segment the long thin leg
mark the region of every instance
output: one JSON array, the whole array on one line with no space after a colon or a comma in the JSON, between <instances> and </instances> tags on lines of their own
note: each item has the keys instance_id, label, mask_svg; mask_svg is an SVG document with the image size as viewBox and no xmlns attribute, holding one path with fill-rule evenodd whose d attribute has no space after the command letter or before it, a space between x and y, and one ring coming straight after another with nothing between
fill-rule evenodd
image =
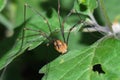
<instances>
[{"instance_id":1,"label":"long thin leg","mask_svg":"<svg viewBox=\"0 0 120 80\"><path fill-rule=\"evenodd\" d=\"M50 33L52 33L52 31L49 23L47 18L45 17L39 12L35 9L30 6L31 5L26 4L26 8L27 7L33 11L35 13L36 13L43 18L46 22L48 26Z\"/></svg>"},{"instance_id":2,"label":"long thin leg","mask_svg":"<svg viewBox=\"0 0 120 80\"><path fill-rule=\"evenodd\" d=\"M84 23L84 20L82 19L81 18L77 12L76 9L75 11L80 19L80 21L79 21L69 29L69 30L66 43L67 43L68 46L69 37L71 32L78 24L83 23Z\"/></svg>"},{"instance_id":3,"label":"long thin leg","mask_svg":"<svg viewBox=\"0 0 120 80\"><path fill-rule=\"evenodd\" d=\"M64 33L64 24L69 16L73 13L72 9L63 20L62 23L62 28L61 26L62 30L63 35ZM64 42L66 43L66 39Z\"/></svg>"},{"instance_id":4,"label":"long thin leg","mask_svg":"<svg viewBox=\"0 0 120 80\"><path fill-rule=\"evenodd\" d=\"M48 36L45 32L39 30L35 30L28 28L24 28L24 30L28 30L40 33L36 35L41 35L47 39L50 40ZM28 35L31 36L33 35Z\"/></svg>"},{"instance_id":5,"label":"long thin leg","mask_svg":"<svg viewBox=\"0 0 120 80\"><path fill-rule=\"evenodd\" d=\"M29 8L34 12L40 15L46 22L49 28L50 34L52 32L49 24L47 19L43 16L36 10L33 9L30 5L26 4L24 6L24 24L23 28L24 28L22 31L22 35L21 39L22 39L20 48L20 52L22 48L24 43L25 34L25 30L36 31L34 32L39 32L39 35L41 35L47 39L50 40L47 35L43 32L39 30L33 30L29 28L26 28L26 22L25 24L26 20L26 16L27 12L26 13L27 7Z\"/></svg>"},{"instance_id":6,"label":"long thin leg","mask_svg":"<svg viewBox=\"0 0 120 80\"><path fill-rule=\"evenodd\" d=\"M67 44L68 46L68 42L71 31L79 24L84 22L85 21L81 20L79 21L69 29L69 30L67 38Z\"/></svg>"},{"instance_id":7,"label":"long thin leg","mask_svg":"<svg viewBox=\"0 0 120 80\"><path fill-rule=\"evenodd\" d=\"M37 12L42 18L43 16L43 18L46 22L49 28L50 33L52 33L52 31L49 24L48 20L37 11L35 10L30 6L27 5L29 4L25 4L24 7L24 23L26 21L26 9L28 6L31 10L32 8L32 12L33 10L36 14ZM35 30L28 28L27 29L25 23L24 26L24 27L22 35L22 39L21 50L23 45L25 35L23 34L25 34L25 30L28 30L40 33L40 34L48 39L49 39L47 35L43 32L39 30Z\"/></svg>"},{"instance_id":8,"label":"long thin leg","mask_svg":"<svg viewBox=\"0 0 120 80\"><path fill-rule=\"evenodd\" d=\"M59 20L61 33L64 41L65 43L65 39L64 30L62 27L60 17L60 0L58 0L58 18Z\"/></svg>"},{"instance_id":9,"label":"long thin leg","mask_svg":"<svg viewBox=\"0 0 120 80\"><path fill-rule=\"evenodd\" d=\"M40 34L31 34L33 35L24 36L24 40L26 38L34 36L40 36ZM18 40L19 40L23 39L21 36Z\"/></svg>"},{"instance_id":10,"label":"long thin leg","mask_svg":"<svg viewBox=\"0 0 120 80\"><path fill-rule=\"evenodd\" d=\"M20 49L19 51L21 51L24 43L24 37L25 33L24 29L22 29L22 39ZM25 20L26 22L26 3L24 6L24 24L23 28L24 28L25 28L26 24Z\"/></svg>"}]
</instances>

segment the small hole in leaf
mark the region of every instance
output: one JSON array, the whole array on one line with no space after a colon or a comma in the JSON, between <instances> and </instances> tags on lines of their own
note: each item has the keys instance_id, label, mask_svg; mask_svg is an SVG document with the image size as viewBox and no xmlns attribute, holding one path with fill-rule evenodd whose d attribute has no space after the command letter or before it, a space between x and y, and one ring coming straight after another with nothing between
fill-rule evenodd
<instances>
[{"instance_id":1,"label":"small hole in leaf","mask_svg":"<svg viewBox=\"0 0 120 80\"><path fill-rule=\"evenodd\" d=\"M96 70L99 74L103 73L101 74L105 74L105 73L102 68L101 64L97 64L93 66L93 71L95 72Z\"/></svg>"},{"instance_id":2,"label":"small hole in leaf","mask_svg":"<svg viewBox=\"0 0 120 80\"><path fill-rule=\"evenodd\" d=\"M83 4L80 4L80 10L82 11L86 11L87 10L87 6Z\"/></svg>"}]
</instances>

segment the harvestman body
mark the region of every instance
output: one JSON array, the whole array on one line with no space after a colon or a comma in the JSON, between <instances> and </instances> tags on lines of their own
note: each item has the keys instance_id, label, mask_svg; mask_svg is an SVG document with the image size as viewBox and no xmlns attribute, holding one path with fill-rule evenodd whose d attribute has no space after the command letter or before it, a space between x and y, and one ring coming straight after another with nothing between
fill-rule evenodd
<instances>
[{"instance_id":1,"label":"harvestman body","mask_svg":"<svg viewBox=\"0 0 120 80\"><path fill-rule=\"evenodd\" d=\"M61 25L60 14L60 1L58 0L58 17L60 25L60 30L64 41L56 39L52 40L52 44L54 45L55 50L62 54L65 54L67 52L68 48L68 42L70 33L74 27L81 23L81 21L79 21L69 29L67 37L67 39L65 39L64 32L64 24L66 20L67 17L71 15L72 13L72 9L70 12L66 17L66 18L65 17L63 21ZM24 6L24 22L26 19L26 9L27 7L32 10L32 11L36 13L40 16L45 20L50 32L51 34L52 32L52 31L49 23L46 17L42 16L42 14L37 11L38 10L33 9L30 5L26 4ZM38 32L42 32L41 36L42 35L44 37L46 37L46 39L50 40L48 36L46 35L47 34L41 31ZM29 30L36 31L28 28L25 28L25 24L24 26L24 30L28 30ZM23 32L23 37L21 38L24 38L24 31ZM23 39L22 42L23 44Z\"/></svg>"}]
</instances>

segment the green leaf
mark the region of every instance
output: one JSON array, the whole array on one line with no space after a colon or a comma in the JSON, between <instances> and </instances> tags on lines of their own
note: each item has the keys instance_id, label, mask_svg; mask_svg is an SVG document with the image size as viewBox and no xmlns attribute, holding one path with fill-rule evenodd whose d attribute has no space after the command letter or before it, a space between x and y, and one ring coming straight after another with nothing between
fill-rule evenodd
<instances>
[{"instance_id":1,"label":"green leaf","mask_svg":"<svg viewBox=\"0 0 120 80\"><path fill-rule=\"evenodd\" d=\"M94 9L96 9L98 5L97 6L97 1L95 0L77 0L79 1L75 0L74 6L74 10L75 9L79 12L86 15L92 14L94 11Z\"/></svg>"},{"instance_id":2,"label":"green leaf","mask_svg":"<svg viewBox=\"0 0 120 80\"><path fill-rule=\"evenodd\" d=\"M38 43L42 40L43 41L47 38L43 36L43 35L47 35L48 38L51 34L49 30L49 28L46 22L41 16L37 15L36 16L32 16L34 17L27 23L26 28L31 29L29 30L25 30L25 44L26 42L29 46L29 49L32 49L41 44ZM53 34L54 32L54 31L58 29L59 31L59 22L57 16L57 12L56 14L55 10L53 10L52 17L47 19L49 20L48 21L52 30ZM31 46L35 45L34 46L34 47ZM42 33L42 36L41 34Z\"/></svg>"},{"instance_id":3,"label":"green leaf","mask_svg":"<svg viewBox=\"0 0 120 80\"><path fill-rule=\"evenodd\" d=\"M74 1L75 0L60 0L61 4L60 3L61 7L62 8L66 10L71 10L71 8L72 8L74 4L73 5Z\"/></svg>"},{"instance_id":4,"label":"green leaf","mask_svg":"<svg viewBox=\"0 0 120 80\"><path fill-rule=\"evenodd\" d=\"M3 10L7 2L7 0L0 0L0 12Z\"/></svg>"},{"instance_id":5,"label":"green leaf","mask_svg":"<svg viewBox=\"0 0 120 80\"><path fill-rule=\"evenodd\" d=\"M40 36L42 35L36 36L29 36L22 38L23 34L22 36L23 26L22 24L21 26L16 29L15 28L15 33L14 34L11 38L7 38L4 40L0 42L0 54L1 52L0 57L1 55L0 62L0 70L5 67L10 63L17 57L23 53L27 48L32 49L36 47L41 44L44 40L46 38L42 37ZM26 32L28 33L24 32L27 34L23 36L25 36L29 34L29 35L33 33L28 32L30 33ZM24 41L22 45L22 39Z\"/></svg>"},{"instance_id":6,"label":"green leaf","mask_svg":"<svg viewBox=\"0 0 120 80\"><path fill-rule=\"evenodd\" d=\"M112 25L107 14L106 10L104 6L103 0L98 0L99 8L100 12L103 12L101 13L100 14L104 20L105 24L105 25L109 27L111 32L113 32L112 27Z\"/></svg>"},{"instance_id":7,"label":"green leaf","mask_svg":"<svg viewBox=\"0 0 120 80\"><path fill-rule=\"evenodd\" d=\"M1 54L0 65L0 69L4 68L6 66L14 59L22 53L29 47L29 50L33 49L42 43L46 38L39 34L41 34L42 33L36 31L38 30L38 31L43 29L43 30L45 33L50 31L46 28L48 28L46 24L43 19L39 16L36 16L34 17L30 20L26 21L26 27L30 28L32 30L25 30L24 36L23 38L23 34L22 36L23 32L24 24L20 26L16 29L15 28L15 32L13 36L12 37L5 40L0 43L1 48L0 49L0 53L2 53L4 54ZM22 44L22 40L24 41L23 44ZM47 33L48 37L49 36L48 34L50 33ZM39 26L37 25L42 24ZM54 22L54 20L51 21ZM20 46L22 45L22 47ZM40 19L37 19L38 18ZM3 49L5 50L2 50Z\"/></svg>"},{"instance_id":8,"label":"green leaf","mask_svg":"<svg viewBox=\"0 0 120 80\"><path fill-rule=\"evenodd\" d=\"M103 0L106 8L106 10L111 21L112 22L116 19L120 21L120 13L119 6L120 8L119 1L120 0L113 0L115 1L111 0L112 1L108 0Z\"/></svg>"},{"instance_id":9,"label":"green leaf","mask_svg":"<svg viewBox=\"0 0 120 80\"><path fill-rule=\"evenodd\" d=\"M0 70L9 64L15 57L14 55L19 55L20 45L21 42L18 42L17 39L20 34L19 31L20 33L21 28L19 28L15 30L18 30L14 32L16 33L12 36L13 37L7 38L5 39L0 42L0 57L1 55L0 62Z\"/></svg>"},{"instance_id":10,"label":"green leaf","mask_svg":"<svg viewBox=\"0 0 120 80\"><path fill-rule=\"evenodd\" d=\"M53 36L57 34L58 34L58 33L60 30L58 17L56 16L58 16L55 10L53 8L51 18L48 18L48 22L50 23L50 26L52 30L52 33L50 33L48 26L46 23L46 22L42 17L37 14L38 15L33 16L29 19L26 22L26 27L25 27L26 29L24 30L24 38L23 35L22 36L23 32L24 24L20 26L16 29L15 30L14 36L8 39L7 39L0 43L1 45L0 51L1 51L0 53L3 53L4 55L1 54L0 65L0 69L4 68L7 65L14 59L18 56L21 55L28 47L28 50L31 50L35 48L45 41L46 39L47 38L42 35L44 34L45 34L49 37L52 38L52 34ZM65 31L67 31L71 26L65 23ZM8 48L5 51L1 49L6 48ZM23 40L23 44L22 44L22 40ZM21 44L22 46L21 48ZM26 30L27 29L29 30ZM42 31L42 34L41 33ZM9 43L6 43L7 42Z\"/></svg>"},{"instance_id":11,"label":"green leaf","mask_svg":"<svg viewBox=\"0 0 120 80\"><path fill-rule=\"evenodd\" d=\"M41 2L38 0L34 1L30 0L29 1L27 0L23 0L21 1L17 0L15 1L11 1L8 3L7 4L6 9L4 11L4 15L7 16L8 20L10 20L11 23L14 27L15 28L21 25L24 21L24 5L25 3L29 4L35 8L36 9L40 9L40 6L37 4ZM27 11L27 18L31 17L33 14L33 13L31 10L30 12L28 7L26 11Z\"/></svg>"},{"instance_id":12,"label":"green leaf","mask_svg":"<svg viewBox=\"0 0 120 80\"><path fill-rule=\"evenodd\" d=\"M102 80L100 79L107 80L119 80L120 78L119 74L120 72L120 67L119 69L120 63L119 64L120 59L119 57L120 55L120 51L119 53L120 47L120 41L113 38L114 37L107 38L109 37L105 38L104 38L98 41L93 45L89 48L85 50L83 49L82 51L77 49L78 50L71 50L66 54L59 57L50 63L44 66L39 72L40 73L45 73L45 75L42 80L80 80ZM100 64L103 71L104 72L99 73L98 71L93 71L93 66L98 65L96 64Z\"/></svg>"}]
</instances>

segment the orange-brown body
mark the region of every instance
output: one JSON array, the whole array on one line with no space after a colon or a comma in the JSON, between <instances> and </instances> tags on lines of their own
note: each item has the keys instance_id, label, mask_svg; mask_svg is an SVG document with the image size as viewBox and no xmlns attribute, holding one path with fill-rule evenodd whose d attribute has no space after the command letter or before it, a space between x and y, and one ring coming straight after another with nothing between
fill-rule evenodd
<instances>
[{"instance_id":1,"label":"orange-brown body","mask_svg":"<svg viewBox=\"0 0 120 80\"><path fill-rule=\"evenodd\" d=\"M54 48L60 53L63 54L67 52L67 47L66 43L61 41L62 40L55 40L53 44L54 44Z\"/></svg>"}]
</instances>

